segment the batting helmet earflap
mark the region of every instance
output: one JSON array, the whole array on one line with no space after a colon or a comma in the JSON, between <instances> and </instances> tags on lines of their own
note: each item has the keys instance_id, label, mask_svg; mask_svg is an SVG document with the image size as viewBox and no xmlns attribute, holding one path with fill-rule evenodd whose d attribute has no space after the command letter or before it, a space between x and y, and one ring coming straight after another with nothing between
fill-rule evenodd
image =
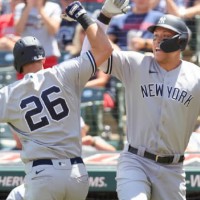
<instances>
[{"instance_id":1,"label":"batting helmet earflap","mask_svg":"<svg viewBox=\"0 0 200 200\"><path fill-rule=\"evenodd\" d=\"M155 29L158 27L162 27L173 31L177 33L178 34L169 39L166 39L161 42L160 47L164 52L171 52L176 51L180 49L181 51L185 50L187 44L189 40L189 29L185 23L182 19L173 15L167 14L161 17L156 25L151 25L153 26L148 27L148 31L154 33Z\"/></svg>"},{"instance_id":2,"label":"batting helmet earflap","mask_svg":"<svg viewBox=\"0 0 200 200\"><path fill-rule=\"evenodd\" d=\"M27 36L18 40L15 44L15 45L13 49L14 61L14 66L17 72L21 73L22 71L22 67L25 65L45 58L45 53L44 49L37 38L31 36Z\"/></svg>"}]
</instances>

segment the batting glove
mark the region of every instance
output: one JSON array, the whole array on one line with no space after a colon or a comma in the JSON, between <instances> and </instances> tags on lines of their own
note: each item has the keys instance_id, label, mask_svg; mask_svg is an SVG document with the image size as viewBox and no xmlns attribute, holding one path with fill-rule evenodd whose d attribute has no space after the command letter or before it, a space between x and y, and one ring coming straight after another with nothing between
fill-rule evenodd
<instances>
[{"instance_id":1,"label":"batting glove","mask_svg":"<svg viewBox=\"0 0 200 200\"><path fill-rule=\"evenodd\" d=\"M105 2L102 8L101 12L106 16L110 18L111 18L116 15L124 13L127 13L130 9L129 0L105 0Z\"/></svg>"},{"instance_id":2,"label":"batting glove","mask_svg":"<svg viewBox=\"0 0 200 200\"><path fill-rule=\"evenodd\" d=\"M74 1L76 2L73 2L66 7L65 11L66 12L62 14L61 17L62 18L68 21L78 21L79 17L82 16L82 15L87 13L85 9L84 9L82 5L79 1Z\"/></svg>"}]
</instances>

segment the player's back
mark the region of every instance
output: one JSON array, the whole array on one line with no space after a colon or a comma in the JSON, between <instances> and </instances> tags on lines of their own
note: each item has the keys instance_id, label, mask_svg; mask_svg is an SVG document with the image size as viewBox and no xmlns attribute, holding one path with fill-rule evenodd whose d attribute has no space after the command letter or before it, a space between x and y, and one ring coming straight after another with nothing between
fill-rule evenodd
<instances>
[{"instance_id":1,"label":"player's back","mask_svg":"<svg viewBox=\"0 0 200 200\"><path fill-rule=\"evenodd\" d=\"M23 144L22 159L26 162L28 157L29 160L41 158L57 158L76 157L81 155L80 138L80 97L85 82L88 78L83 78L77 81L78 73L65 73L57 68L42 70L40 72L26 75L23 80L17 82L5 88L2 92L6 94L4 97L7 103L4 110L0 112L1 120L9 121L14 130L17 132ZM92 74L88 66L88 72L85 68L86 73Z\"/></svg>"}]
</instances>

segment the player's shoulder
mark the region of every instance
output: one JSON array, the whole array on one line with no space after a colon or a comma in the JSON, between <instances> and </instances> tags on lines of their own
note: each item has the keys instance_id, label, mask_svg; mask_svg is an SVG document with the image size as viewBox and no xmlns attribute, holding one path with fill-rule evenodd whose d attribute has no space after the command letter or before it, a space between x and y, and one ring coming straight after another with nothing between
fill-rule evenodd
<instances>
[{"instance_id":1,"label":"player's shoulder","mask_svg":"<svg viewBox=\"0 0 200 200\"><path fill-rule=\"evenodd\" d=\"M200 78L200 67L194 63L188 61L182 60L182 71L186 73L197 77Z\"/></svg>"},{"instance_id":2,"label":"player's shoulder","mask_svg":"<svg viewBox=\"0 0 200 200\"><path fill-rule=\"evenodd\" d=\"M186 69L191 71L194 70L198 72L199 71L200 73L200 67L197 65L195 63L184 60L182 60L182 66Z\"/></svg>"},{"instance_id":3,"label":"player's shoulder","mask_svg":"<svg viewBox=\"0 0 200 200\"><path fill-rule=\"evenodd\" d=\"M129 63L129 65L140 66L142 62L146 64L150 63L153 58L152 55L148 55L144 53L140 52L132 51L113 51L113 57L117 57L117 59L119 59L124 63Z\"/></svg>"},{"instance_id":4,"label":"player's shoulder","mask_svg":"<svg viewBox=\"0 0 200 200\"><path fill-rule=\"evenodd\" d=\"M17 80L7 85L2 88L3 89L10 91L13 91L11 90L19 86L20 85L21 85L23 79L19 80Z\"/></svg>"},{"instance_id":5,"label":"player's shoulder","mask_svg":"<svg viewBox=\"0 0 200 200\"><path fill-rule=\"evenodd\" d=\"M141 54L140 53L133 51L114 50L112 53L112 56L115 60L115 57L122 59L125 59L130 61L131 59L135 59L133 58L139 56L140 58Z\"/></svg>"},{"instance_id":6,"label":"player's shoulder","mask_svg":"<svg viewBox=\"0 0 200 200\"><path fill-rule=\"evenodd\" d=\"M69 59L65 61L61 62L57 65L55 65L52 69L51 67L50 73L55 74L57 74L57 76L64 77L68 76L69 77L73 77L74 74L76 77L77 72L81 70L91 68L90 66L90 62L91 62L89 57L88 57L86 53L81 54L83 55L73 58Z\"/></svg>"},{"instance_id":7,"label":"player's shoulder","mask_svg":"<svg viewBox=\"0 0 200 200\"><path fill-rule=\"evenodd\" d=\"M65 60L54 66L52 69L58 71L65 69L68 69L75 66L79 65L78 63L80 62L79 58L80 60L80 56L78 57L76 57ZM85 53L81 56L83 58L87 57L85 58L89 59L88 58Z\"/></svg>"},{"instance_id":8,"label":"player's shoulder","mask_svg":"<svg viewBox=\"0 0 200 200\"><path fill-rule=\"evenodd\" d=\"M147 54L141 53L143 52L134 51L130 50L132 51L124 50L114 50L113 53L115 53L115 54L129 57L135 57L136 56L143 57Z\"/></svg>"}]
</instances>

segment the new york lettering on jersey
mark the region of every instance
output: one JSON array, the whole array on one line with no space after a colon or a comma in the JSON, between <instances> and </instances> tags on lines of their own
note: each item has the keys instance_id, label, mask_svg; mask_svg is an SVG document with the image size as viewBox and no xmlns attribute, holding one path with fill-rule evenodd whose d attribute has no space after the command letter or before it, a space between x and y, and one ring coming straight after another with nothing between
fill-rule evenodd
<instances>
[{"instance_id":1,"label":"new york lettering on jersey","mask_svg":"<svg viewBox=\"0 0 200 200\"><path fill-rule=\"evenodd\" d=\"M159 83L151 84L153 83L146 85L141 85L141 91L143 98L150 97L156 97L154 96L160 97L164 97L165 93L167 97L167 98L175 100L187 106L189 106L189 105L191 101L194 97L188 92L179 88L174 87L162 84L157 84Z\"/></svg>"}]
</instances>

